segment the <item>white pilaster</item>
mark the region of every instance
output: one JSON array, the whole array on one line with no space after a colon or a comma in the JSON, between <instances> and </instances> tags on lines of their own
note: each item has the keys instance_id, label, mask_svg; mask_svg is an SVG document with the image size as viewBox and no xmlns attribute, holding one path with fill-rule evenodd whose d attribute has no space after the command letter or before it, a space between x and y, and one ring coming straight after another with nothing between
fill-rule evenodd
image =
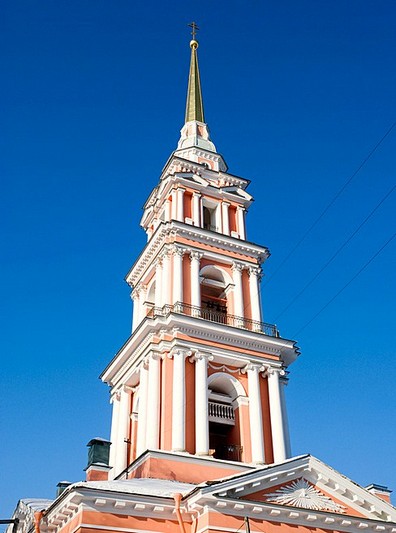
<instances>
[{"instance_id":1,"label":"white pilaster","mask_svg":"<svg viewBox=\"0 0 396 533\"><path fill-rule=\"evenodd\" d=\"M111 444L110 448L109 465L113 468L110 474L113 479L115 475L115 468L116 461L115 463L117 441L118 427L119 417L120 399L120 395L118 392L113 395L111 400L112 406L111 437L110 435Z\"/></svg>"},{"instance_id":2,"label":"white pilaster","mask_svg":"<svg viewBox=\"0 0 396 533\"><path fill-rule=\"evenodd\" d=\"M162 259L158 257L155 266L155 308L161 308L162 306Z\"/></svg>"},{"instance_id":3,"label":"white pilaster","mask_svg":"<svg viewBox=\"0 0 396 533\"><path fill-rule=\"evenodd\" d=\"M176 307L175 310L178 311L183 311L176 306L183 303L183 256L186 251L182 248L176 246L173 250L173 303Z\"/></svg>"},{"instance_id":4,"label":"white pilaster","mask_svg":"<svg viewBox=\"0 0 396 533\"><path fill-rule=\"evenodd\" d=\"M190 255L191 261L191 303L193 307L193 316L200 316L201 298L200 277L199 279L200 265L200 260L203 254L196 251L192 251Z\"/></svg>"},{"instance_id":5,"label":"white pilaster","mask_svg":"<svg viewBox=\"0 0 396 533\"><path fill-rule=\"evenodd\" d=\"M243 265L234 261L232 268L234 285L235 285L234 290L234 315L243 319L244 315L243 290L242 287L242 277ZM242 323L237 325L243 325Z\"/></svg>"},{"instance_id":6,"label":"white pilaster","mask_svg":"<svg viewBox=\"0 0 396 533\"><path fill-rule=\"evenodd\" d=\"M185 370L185 357L191 353L180 349L175 349L171 355L174 361L173 366L173 377L172 400L172 451L185 451Z\"/></svg>"},{"instance_id":7,"label":"white pilaster","mask_svg":"<svg viewBox=\"0 0 396 533\"><path fill-rule=\"evenodd\" d=\"M180 187L177 190L177 220L183 222L184 222L184 195L185 189L184 189Z\"/></svg>"},{"instance_id":8,"label":"white pilaster","mask_svg":"<svg viewBox=\"0 0 396 533\"><path fill-rule=\"evenodd\" d=\"M237 206L237 220L239 237L244 240L246 239L245 222L245 208L241 206Z\"/></svg>"},{"instance_id":9,"label":"white pilaster","mask_svg":"<svg viewBox=\"0 0 396 533\"><path fill-rule=\"evenodd\" d=\"M171 212L171 216L172 220L177 220L177 191L176 189L172 189L171 195L172 201Z\"/></svg>"},{"instance_id":10,"label":"white pilaster","mask_svg":"<svg viewBox=\"0 0 396 533\"><path fill-rule=\"evenodd\" d=\"M170 288L171 284L170 265L170 256L168 248L165 249L162 255L162 283L161 298L162 302L161 306L168 305L170 302Z\"/></svg>"},{"instance_id":11,"label":"white pilaster","mask_svg":"<svg viewBox=\"0 0 396 533\"><path fill-rule=\"evenodd\" d=\"M261 269L257 267L249 267L249 287L250 291L251 311L253 323L253 331L261 331L261 324L260 324L262 320L260 302L260 285L259 285Z\"/></svg>"},{"instance_id":12,"label":"white pilaster","mask_svg":"<svg viewBox=\"0 0 396 533\"><path fill-rule=\"evenodd\" d=\"M148 422L147 429L146 448L151 449L159 449L159 435L160 407L160 354L152 353L149 357L148 393L147 410L147 416Z\"/></svg>"},{"instance_id":13,"label":"white pilaster","mask_svg":"<svg viewBox=\"0 0 396 533\"><path fill-rule=\"evenodd\" d=\"M132 291L131 296L131 298L133 302L132 321L132 333L133 333L137 326L139 322L140 306L139 290L136 288Z\"/></svg>"},{"instance_id":14,"label":"white pilaster","mask_svg":"<svg viewBox=\"0 0 396 533\"><path fill-rule=\"evenodd\" d=\"M208 375L208 359L213 359L213 357L202 353L198 353L194 355L195 363L195 436L196 440L195 451L196 455L202 455L207 456L209 453L209 430L208 407L208 385L207 381Z\"/></svg>"},{"instance_id":15,"label":"white pilaster","mask_svg":"<svg viewBox=\"0 0 396 533\"><path fill-rule=\"evenodd\" d=\"M227 202L223 201L222 204L222 232L227 235L230 235L229 222L229 210L230 204Z\"/></svg>"},{"instance_id":16,"label":"white pilaster","mask_svg":"<svg viewBox=\"0 0 396 533\"><path fill-rule=\"evenodd\" d=\"M283 428L284 434L286 453L286 458L292 457L291 450L290 437L288 420L286 402L285 391L288 381L286 377L280 377L280 392L282 411Z\"/></svg>"},{"instance_id":17,"label":"white pilaster","mask_svg":"<svg viewBox=\"0 0 396 533\"><path fill-rule=\"evenodd\" d=\"M146 306L144 305L146 301L147 295L147 286L143 284L139 286L139 312L138 325L143 321L146 316Z\"/></svg>"},{"instance_id":18,"label":"white pilaster","mask_svg":"<svg viewBox=\"0 0 396 533\"><path fill-rule=\"evenodd\" d=\"M172 217L172 208L171 210L172 203L169 198L165 201L165 221L170 221Z\"/></svg>"},{"instance_id":19,"label":"white pilaster","mask_svg":"<svg viewBox=\"0 0 396 533\"><path fill-rule=\"evenodd\" d=\"M138 423L137 446L137 457L146 450L146 441L147 419L148 386L148 370L146 361L142 361L140 368L139 400L138 415Z\"/></svg>"},{"instance_id":20,"label":"white pilaster","mask_svg":"<svg viewBox=\"0 0 396 533\"><path fill-rule=\"evenodd\" d=\"M115 464L114 468L115 470L115 475L117 475L123 471L127 466L127 441L129 436L128 434L130 418L130 394L126 388L122 387L120 391L120 400L119 415L117 437L116 443Z\"/></svg>"},{"instance_id":21,"label":"white pilaster","mask_svg":"<svg viewBox=\"0 0 396 533\"><path fill-rule=\"evenodd\" d=\"M201 223L201 194L197 192L193 192L193 204L192 208L193 220L194 226L200 227Z\"/></svg>"},{"instance_id":22,"label":"white pilaster","mask_svg":"<svg viewBox=\"0 0 396 533\"><path fill-rule=\"evenodd\" d=\"M262 418L261 395L260 393L259 374L263 369L260 365L248 364L246 368L248 376L249 409L250 428L251 434L252 458L252 462L261 464L265 463L263 425Z\"/></svg>"},{"instance_id":23,"label":"white pilaster","mask_svg":"<svg viewBox=\"0 0 396 533\"><path fill-rule=\"evenodd\" d=\"M267 371L268 379L269 400L272 438L274 459L275 463L284 461L287 457L283 423L280 386L279 377L280 373L284 374L283 370L269 368Z\"/></svg>"}]
</instances>

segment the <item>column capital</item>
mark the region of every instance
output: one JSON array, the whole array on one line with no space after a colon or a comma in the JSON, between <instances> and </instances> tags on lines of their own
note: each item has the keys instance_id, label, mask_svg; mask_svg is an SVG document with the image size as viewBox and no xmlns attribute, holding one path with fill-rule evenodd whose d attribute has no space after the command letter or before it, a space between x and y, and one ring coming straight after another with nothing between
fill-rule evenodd
<instances>
[{"instance_id":1,"label":"column capital","mask_svg":"<svg viewBox=\"0 0 396 533\"><path fill-rule=\"evenodd\" d=\"M112 394L110 399L110 403L113 403L117 401L119 402L121 397L121 393L119 389Z\"/></svg>"},{"instance_id":2,"label":"column capital","mask_svg":"<svg viewBox=\"0 0 396 533\"><path fill-rule=\"evenodd\" d=\"M226 206L230 206L231 204L230 202L226 200L223 200L221 201L222 205Z\"/></svg>"},{"instance_id":3,"label":"column capital","mask_svg":"<svg viewBox=\"0 0 396 533\"><path fill-rule=\"evenodd\" d=\"M163 249L159 255L159 257L163 263L164 258L165 259L169 259L169 257L173 250L171 245L165 245Z\"/></svg>"},{"instance_id":4,"label":"column capital","mask_svg":"<svg viewBox=\"0 0 396 533\"><path fill-rule=\"evenodd\" d=\"M172 359L173 358L176 356L181 356L185 358L189 357L192 355L192 351L187 349L179 348L175 348L171 350L168 355L168 358Z\"/></svg>"},{"instance_id":5,"label":"column capital","mask_svg":"<svg viewBox=\"0 0 396 533\"><path fill-rule=\"evenodd\" d=\"M244 206L238 205L237 206L237 210L242 211L246 211L246 208Z\"/></svg>"},{"instance_id":6,"label":"column capital","mask_svg":"<svg viewBox=\"0 0 396 533\"><path fill-rule=\"evenodd\" d=\"M247 269L250 277L251 276L255 276L259 279L261 279L263 272L262 268L259 266L250 266Z\"/></svg>"},{"instance_id":7,"label":"column capital","mask_svg":"<svg viewBox=\"0 0 396 533\"><path fill-rule=\"evenodd\" d=\"M192 195L197 197L201 197L203 195L198 191L194 191L193 190Z\"/></svg>"},{"instance_id":8,"label":"column capital","mask_svg":"<svg viewBox=\"0 0 396 533\"><path fill-rule=\"evenodd\" d=\"M186 248L174 245L173 244L170 248L172 255L177 256L175 255L179 256L183 257L183 256L187 251L187 249Z\"/></svg>"},{"instance_id":9,"label":"column capital","mask_svg":"<svg viewBox=\"0 0 396 533\"><path fill-rule=\"evenodd\" d=\"M278 375L278 377L282 377L286 375L286 373L284 369L283 368L279 368L271 367L267 366L266 368L265 366L265 374L268 376Z\"/></svg>"},{"instance_id":10,"label":"column capital","mask_svg":"<svg viewBox=\"0 0 396 533\"><path fill-rule=\"evenodd\" d=\"M148 369L148 365L149 361L148 357L145 357L141 362L139 366L139 370L143 370L142 369L146 370Z\"/></svg>"},{"instance_id":11,"label":"column capital","mask_svg":"<svg viewBox=\"0 0 396 533\"><path fill-rule=\"evenodd\" d=\"M207 361L211 361L215 358L214 357L213 355L209 353L199 352L195 352L190 359L190 362L193 362L206 359Z\"/></svg>"},{"instance_id":12,"label":"column capital","mask_svg":"<svg viewBox=\"0 0 396 533\"><path fill-rule=\"evenodd\" d=\"M159 255L154 261L153 263L154 267L157 267L162 268L163 264L162 255Z\"/></svg>"},{"instance_id":13,"label":"column capital","mask_svg":"<svg viewBox=\"0 0 396 533\"><path fill-rule=\"evenodd\" d=\"M158 352L151 352L147 357L148 360L159 360L163 359L163 354L162 354Z\"/></svg>"},{"instance_id":14,"label":"column capital","mask_svg":"<svg viewBox=\"0 0 396 533\"><path fill-rule=\"evenodd\" d=\"M203 253L198 251L193 250L193 251L190 252L190 257L191 261L194 260L198 260L198 261L203 257Z\"/></svg>"},{"instance_id":15,"label":"column capital","mask_svg":"<svg viewBox=\"0 0 396 533\"><path fill-rule=\"evenodd\" d=\"M241 373L245 374L246 373L249 371L260 373L265 371L267 367L266 367L263 365L255 363L248 363L246 366L241 369Z\"/></svg>"},{"instance_id":16,"label":"column capital","mask_svg":"<svg viewBox=\"0 0 396 533\"><path fill-rule=\"evenodd\" d=\"M233 261L232 266L232 270L235 271L242 272L244 270L245 266L245 265L239 262L235 261Z\"/></svg>"},{"instance_id":17,"label":"column capital","mask_svg":"<svg viewBox=\"0 0 396 533\"><path fill-rule=\"evenodd\" d=\"M139 299L140 293L140 292L139 288L135 287L130 294L130 298L134 301Z\"/></svg>"}]
</instances>

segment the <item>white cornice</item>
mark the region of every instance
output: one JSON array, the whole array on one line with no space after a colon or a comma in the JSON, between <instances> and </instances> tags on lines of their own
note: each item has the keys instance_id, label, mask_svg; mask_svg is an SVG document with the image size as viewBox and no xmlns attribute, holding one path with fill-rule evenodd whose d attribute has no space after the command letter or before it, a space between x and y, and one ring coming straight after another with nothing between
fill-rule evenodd
<instances>
[{"instance_id":1,"label":"white cornice","mask_svg":"<svg viewBox=\"0 0 396 533\"><path fill-rule=\"evenodd\" d=\"M396 524L368 518L357 517L349 515L341 515L334 513L282 506L268 503L264 503L246 500L228 499L218 499L202 498L202 500L194 502L194 504L189 506L190 511L193 512L200 507L205 507L205 513L211 512L240 517L248 516L252 521L256 520L262 522L267 521L292 525L297 526L305 526L311 528L318 528L333 531L344 531L349 533L352 531L364 530L377 533L383 532L388 533L396 533ZM250 522L250 527L252 532L262 533L262 528L255 528L254 522ZM210 525L210 518L209 520L209 530L218 529ZM206 531L205 527L196 531ZM218 530L225 531L223 526Z\"/></svg>"},{"instance_id":2,"label":"white cornice","mask_svg":"<svg viewBox=\"0 0 396 533\"><path fill-rule=\"evenodd\" d=\"M192 240L200 244L209 244L216 247L219 251L216 257L231 263L232 259L226 257L226 253L233 252L248 256L246 261L262 263L268 258L270 254L268 248L256 245L250 242L189 225L181 222L171 221L173 222L163 223L159 226L127 275L125 279L129 285L135 286L140 280L142 276L146 271L147 266L151 264L153 259L160 251L163 246L170 241L177 241L177 237L184 237Z\"/></svg>"},{"instance_id":3,"label":"white cornice","mask_svg":"<svg viewBox=\"0 0 396 533\"><path fill-rule=\"evenodd\" d=\"M226 345L225 349L213 347L207 348L221 362L230 363L230 359L240 361L241 367L250 362L270 365L274 362L264 354L272 355L279 358L285 366L289 366L297 357L299 352L293 341L249 331L185 315L171 313L167 316L158 316L154 318L145 318L132 335L121 348L100 376L102 380L114 386L121 382L127 382L135 370L142 357L154 348L152 341L154 335L161 336L161 329L174 336L174 328L177 328L178 333L188 335L192 339L187 342L174 337L173 341L165 343L161 341L155 345L155 350L169 349L176 344L188 349L200 350L203 345L199 343L199 338ZM247 351L255 351L263 355L257 358L232 350L235 346Z\"/></svg>"}]
</instances>

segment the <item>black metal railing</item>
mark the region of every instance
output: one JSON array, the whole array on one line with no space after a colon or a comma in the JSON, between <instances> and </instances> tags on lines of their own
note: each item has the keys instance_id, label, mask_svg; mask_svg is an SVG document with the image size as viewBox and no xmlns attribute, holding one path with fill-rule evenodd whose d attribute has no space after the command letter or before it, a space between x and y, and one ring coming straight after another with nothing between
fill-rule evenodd
<instances>
[{"instance_id":1,"label":"black metal railing","mask_svg":"<svg viewBox=\"0 0 396 533\"><path fill-rule=\"evenodd\" d=\"M233 444L228 444L216 447L214 455L215 458L226 460L241 462L242 456L243 447L239 445Z\"/></svg>"},{"instance_id":2,"label":"black metal railing","mask_svg":"<svg viewBox=\"0 0 396 533\"><path fill-rule=\"evenodd\" d=\"M144 305L148 308L147 317L154 318L158 316L167 317L171 313L176 313L206 320L213 322L243 329L267 335L273 337L280 337L279 332L276 325L257 321L229 314L208 308L194 306L182 302L178 302L173 305L168 304L161 307L156 307L152 302L145 302Z\"/></svg>"}]
</instances>

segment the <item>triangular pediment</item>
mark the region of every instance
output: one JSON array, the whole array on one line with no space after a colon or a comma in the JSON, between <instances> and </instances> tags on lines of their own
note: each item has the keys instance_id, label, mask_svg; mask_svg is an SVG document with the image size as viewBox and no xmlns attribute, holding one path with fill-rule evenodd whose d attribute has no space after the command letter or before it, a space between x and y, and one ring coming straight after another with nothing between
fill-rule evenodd
<instances>
[{"instance_id":1,"label":"triangular pediment","mask_svg":"<svg viewBox=\"0 0 396 533\"><path fill-rule=\"evenodd\" d=\"M213 483L204 493L210 492L212 496L226 501L241 502L238 504L272 506L279 508L284 508L291 511L300 509L306 511L329 513L336 515L392 522L396 522L396 510L392 505L378 497L312 456L307 455L290 459L280 464L265 466L254 471L237 475L221 481Z\"/></svg>"}]
</instances>

